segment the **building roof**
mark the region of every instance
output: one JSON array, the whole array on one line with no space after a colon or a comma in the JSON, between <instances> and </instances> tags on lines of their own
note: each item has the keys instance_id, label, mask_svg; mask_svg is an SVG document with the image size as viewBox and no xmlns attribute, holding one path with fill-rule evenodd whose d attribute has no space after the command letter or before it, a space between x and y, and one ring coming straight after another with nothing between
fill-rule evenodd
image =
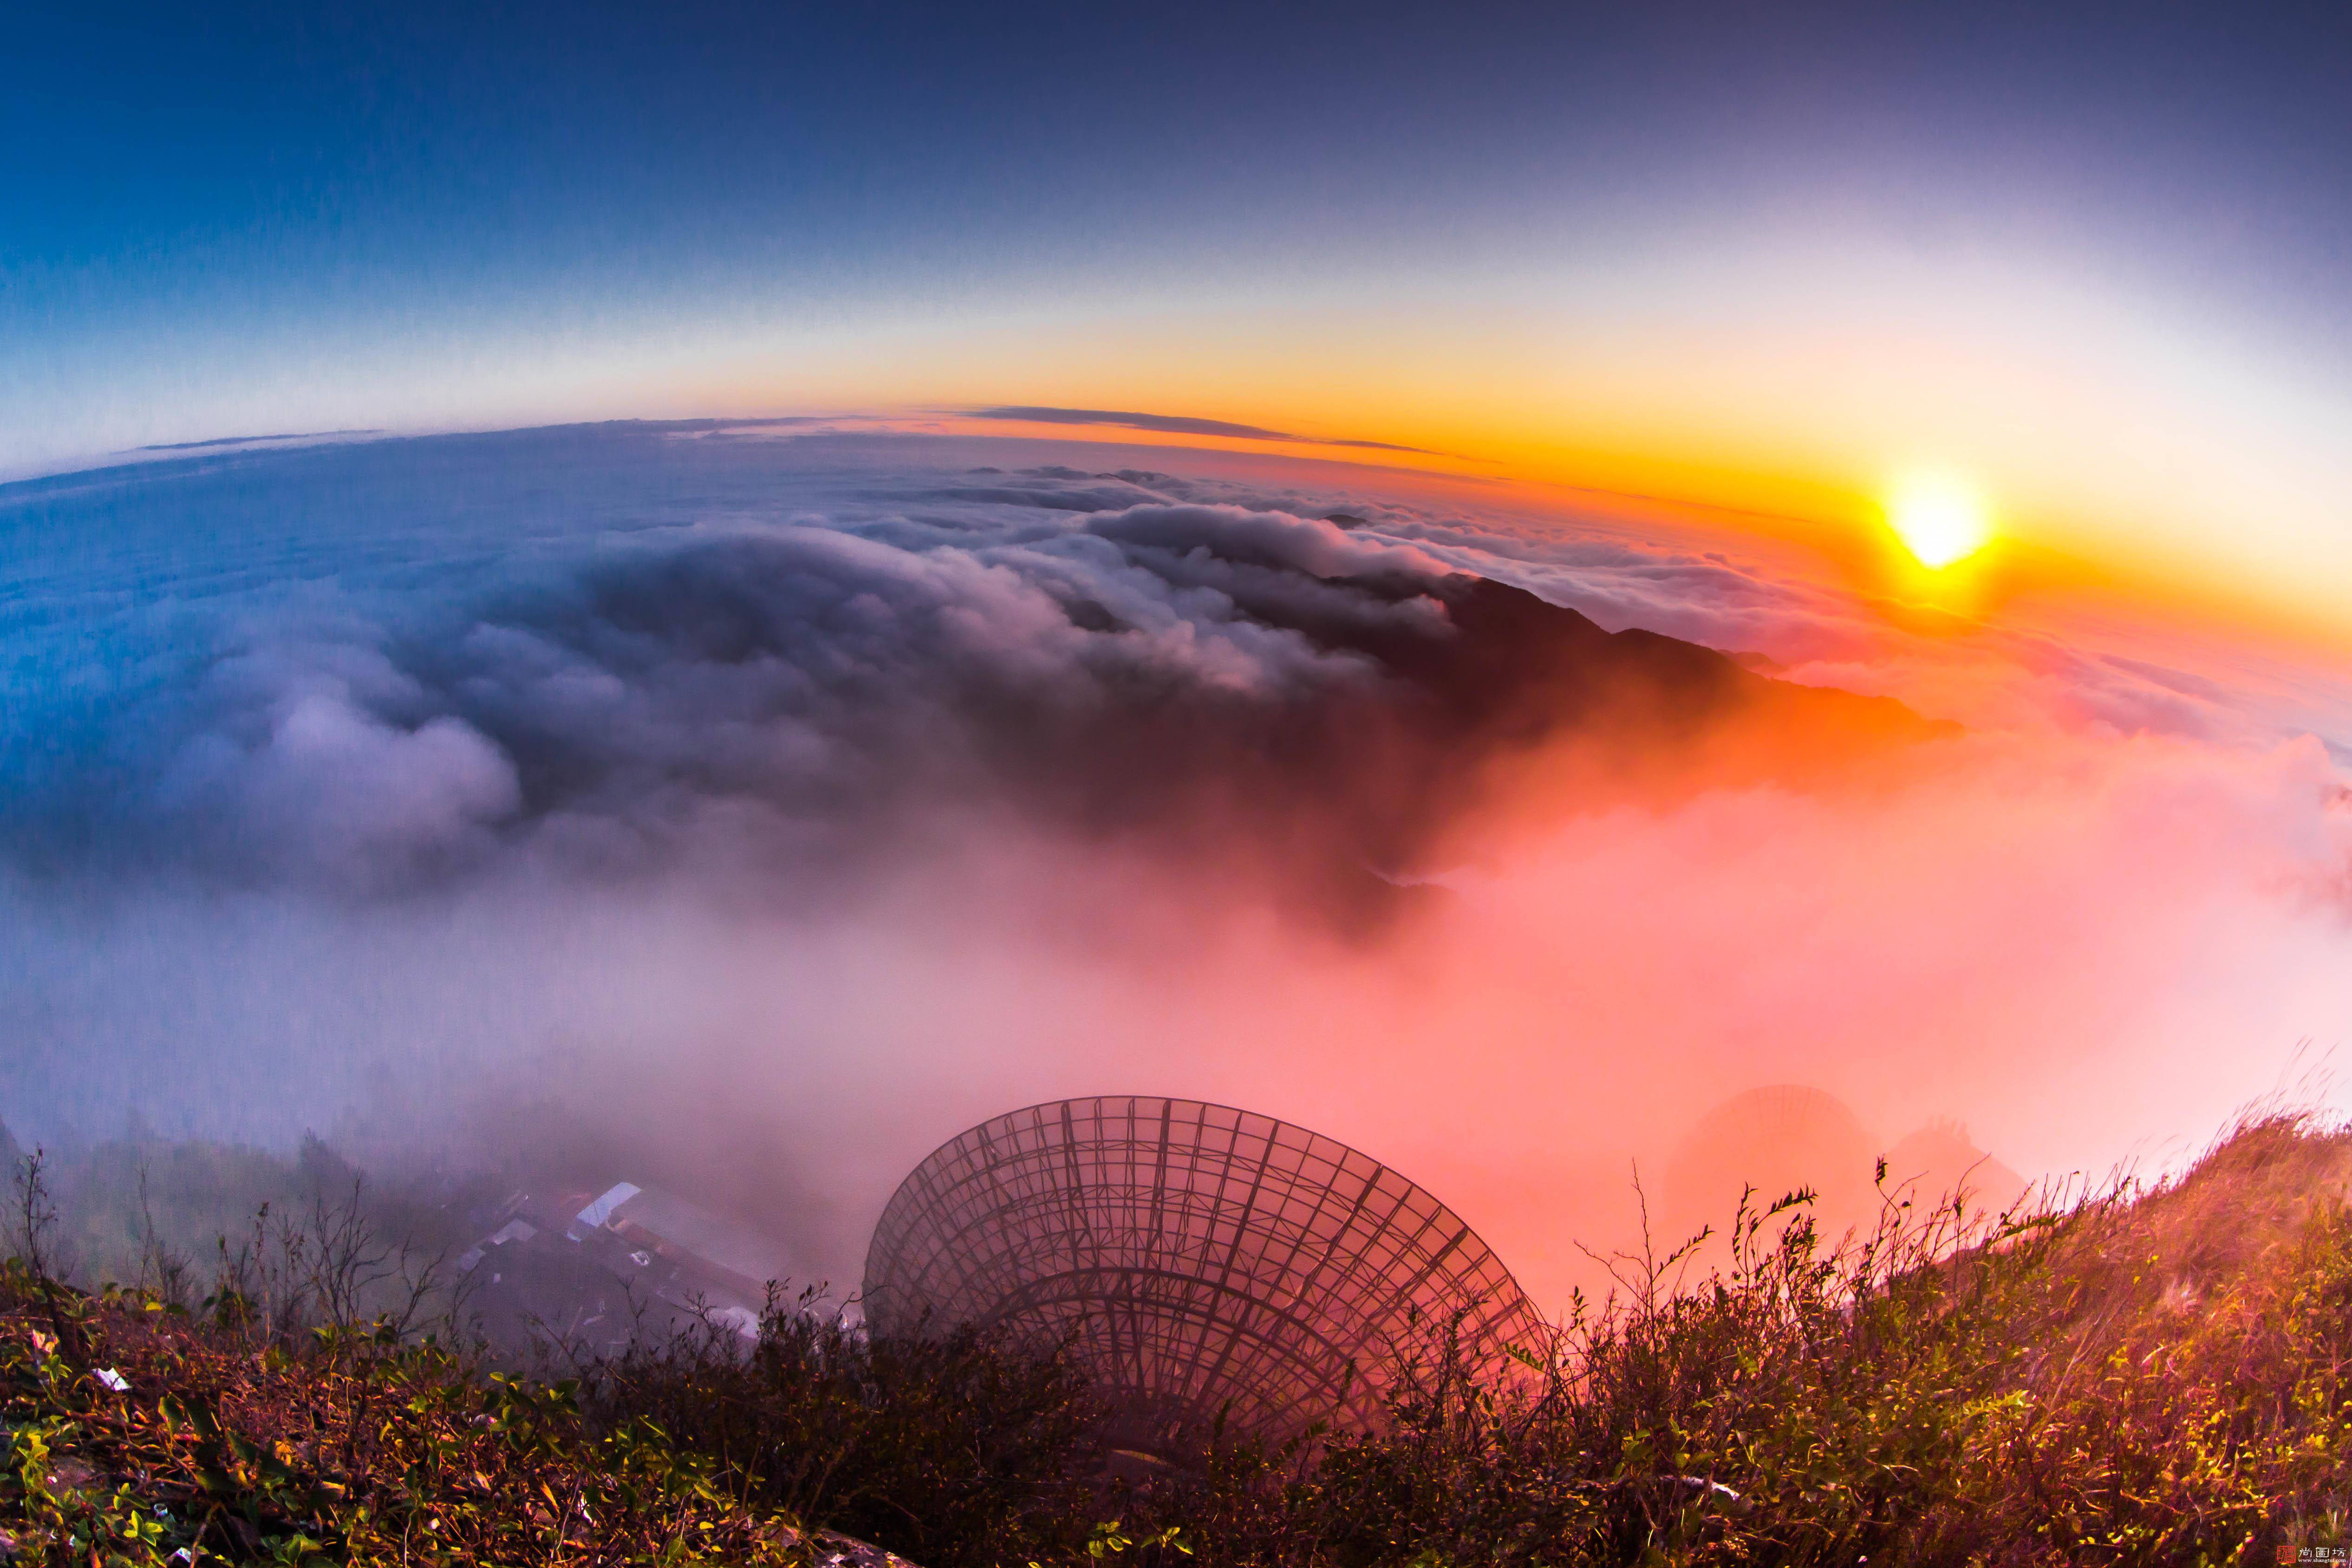
<instances>
[{"instance_id":1,"label":"building roof","mask_svg":"<svg viewBox=\"0 0 2352 1568\"><path fill-rule=\"evenodd\" d=\"M606 1225L614 1211L622 1205L640 1195L642 1189L631 1183L622 1182L614 1185L581 1209L566 1233L574 1240L580 1239L587 1233Z\"/></svg>"},{"instance_id":2,"label":"building roof","mask_svg":"<svg viewBox=\"0 0 2352 1568\"><path fill-rule=\"evenodd\" d=\"M782 1249L768 1238L659 1189L635 1189L632 1195L614 1207L607 1222L610 1227L653 1239L673 1254L706 1263L760 1291L768 1282L784 1280L790 1272Z\"/></svg>"}]
</instances>

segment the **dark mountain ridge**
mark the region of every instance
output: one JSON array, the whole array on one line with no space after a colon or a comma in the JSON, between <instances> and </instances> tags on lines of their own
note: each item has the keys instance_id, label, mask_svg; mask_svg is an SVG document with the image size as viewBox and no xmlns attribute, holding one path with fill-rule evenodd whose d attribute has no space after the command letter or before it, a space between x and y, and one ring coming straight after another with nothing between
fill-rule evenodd
<instances>
[{"instance_id":1,"label":"dark mountain ridge","mask_svg":"<svg viewBox=\"0 0 2352 1568\"><path fill-rule=\"evenodd\" d=\"M1874 778L1919 744L1959 733L1891 699L1775 680L1714 649L1637 628L1616 632L1523 589L1471 574L1334 578L1301 593L1295 571L1223 584L1242 614L1360 662L1360 676L1262 703L1162 693L1086 719L1082 762L1056 761L1036 789L1073 820L1104 831L1171 834L1189 853L1241 838L1321 911L1350 927L1375 926L1423 894L1407 883L1475 841L1482 820L1558 819L1629 803L1664 807L1703 789L1765 782L1832 789ZM1022 745L1028 758L1067 756L1031 732ZM1099 605L1073 607L1073 622L1099 624Z\"/></svg>"}]
</instances>

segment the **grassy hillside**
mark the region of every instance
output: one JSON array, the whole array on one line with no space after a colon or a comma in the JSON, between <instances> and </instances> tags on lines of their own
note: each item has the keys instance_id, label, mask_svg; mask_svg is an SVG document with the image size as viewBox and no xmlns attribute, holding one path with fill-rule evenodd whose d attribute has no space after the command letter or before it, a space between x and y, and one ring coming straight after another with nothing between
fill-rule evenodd
<instances>
[{"instance_id":1,"label":"grassy hillside","mask_svg":"<svg viewBox=\"0 0 2352 1568\"><path fill-rule=\"evenodd\" d=\"M2254 1563L2352 1543L2352 1137L2284 1118L2248 1124L2174 1184L2105 1194L1990 1232L1892 1205L1878 1234L1832 1249L1811 1235L1802 1199L1739 1217L1730 1273L1675 1291L1673 1260L1629 1261L1621 1294L1576 1316L1503 1385L1482 1387L1424 1367L1383 1437L1332 1442L1316 1455L1218 1450L1189 1479L1140 1490L1097 1480L1086 1392L1066 1368L970 1332L935 1343L872 1343L825 1320L778 1310L756 1348L709 1333L525 1377L340 1308L329 1291L266 1302L233 1280L188 1308L135 1291L72 1291L19 1260L0 1276L0 1384L10 1454L0 1472L0 1521L20 1563L807 1563L833 1551L815 1531L841 1529L937 1568L1105 1561L1249 1564L1893 1563Z\"/></svg>"},{"instance_id":2,"label":"grassy hillside","mask_svg":"<svg viewBox=\"0 0 2352 1568\"><path fill-rule=\"evenodd\" d=\"M1955 1215L1891 1210L1876 1236L1828 1250L1811 1233L1799 1206L1742 1217L1735 1270L1700 1290L1666 1293L1670 1262L1632 1268L1617 1302L1570 1325L1556 1355L1506 1394L1440 1384L1400 1409L1392 1436L1335 1448L1298 1480L1275 1488L1249 1463L1219 1473L1182 1506L1232 1563L2274 1563L2279 1549L2352 1548L2352 1138L2282 1118L2245 1125L2176 1184L2083 1199L2058 1213L1976 1234Z\"/></svg>"}]
</instances>

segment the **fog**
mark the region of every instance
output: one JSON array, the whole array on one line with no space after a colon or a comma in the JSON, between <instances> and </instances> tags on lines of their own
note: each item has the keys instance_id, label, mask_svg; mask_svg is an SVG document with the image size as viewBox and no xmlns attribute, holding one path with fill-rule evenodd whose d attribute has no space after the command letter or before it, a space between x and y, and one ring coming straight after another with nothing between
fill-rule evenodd
<instances>
[{"instance_id":1,"label":"fog","mask_svg":"<svg viewBox=\"0 0 2352 1568\"><path fill-rule=\"evenodd\" d=\"M2173 1158L2258 1094L2326 1090L2326 1052L2352 1025L2352 829L2340 672L2186 654L2156 623L2103 643L2055 622L2002 623L1959 645L1895 630L1848 591L1738 544L1345 467L1005 441L942 442L626 428L394 443L187 462L0 488L10 706L0 758L0 1113L23 1139L106 1136L135 1113L162 1133L288 1143L314 1128L379 1167L492 1166L550 1146L690 1194L775 1232L809 1278L849 1283L890 1186L940 1140L1000 1110L1066 1094L1136 1092L1221 1100L1296 1121L1385 1158L1458 1208L1550 1309L1634 1234L1636 1201L1706 1111L1743 1088L1799 1082L1836 1093L1885 1145L1940 1116L2026 1175ZM1778 682L1612 632L1632 628L1770 657ZM1599 626L1477 583L1524 587Z\"/></svg>"}]
</instances>

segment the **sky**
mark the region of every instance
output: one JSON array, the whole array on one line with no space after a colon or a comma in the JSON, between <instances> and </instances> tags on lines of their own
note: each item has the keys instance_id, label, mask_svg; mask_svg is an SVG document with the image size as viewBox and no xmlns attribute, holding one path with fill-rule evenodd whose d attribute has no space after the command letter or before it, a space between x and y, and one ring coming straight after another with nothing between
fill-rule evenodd
<instances>
[{"instance_id":1,"label":"sky","mask_svg":"<svg viewBox=\"0 0 2352 1568\"><path fill-rule=\"evenodd\" d=\"M1918 466L1966 475L2053 574L2109 579L2342 641L2352 633L2336 583L2352 580L2352 24L2335 7L1192 6L1155 14L1076 6L419 5L370 7L87 5L20 18L0 80L0 473L57 472L151 444L325 429L451 430L592 418L961 411L1013 404L1142 411L1436 450L1469 472L1737 506L1784 530L1866 534L1889 484Z\"/></svg>"},{"instance_id":2,"label":"sky","mask_svg":"<svg viewBox=\"0 0 2352 1568\"><path fill-rule=\"evenodd\" d=\"M1779 1082L1824 1088L1886 1143L1947 1117L2027 1176L2168 1166L2263 1095L2339 1105L2352 937L2352 16L2336 6L54 6L11 21L0 78L0 1089L18 1133L91 1139L122 1123L283 1145L314 1127L392 1163L498 1151L543 1123L779 1233L839 1281L897 1176L958 1129L1026 1101L1128 1090L1241 1103L1370 1149L1444 1196L1556 1307L1638 1218L1627 1197L1720 1098ZM1476 580L1556 634L1684 638L1783 682L1717 712L1669 702L1451 737L1416 703ZM1892 497L1971 496L1992 542L1931 572L1888 529ZM1871 714L1910 739L1851 753L1835 715ZM1495 660L1496 701L1521 701L1527 661Z\"/></svg>"}]
</instances>

